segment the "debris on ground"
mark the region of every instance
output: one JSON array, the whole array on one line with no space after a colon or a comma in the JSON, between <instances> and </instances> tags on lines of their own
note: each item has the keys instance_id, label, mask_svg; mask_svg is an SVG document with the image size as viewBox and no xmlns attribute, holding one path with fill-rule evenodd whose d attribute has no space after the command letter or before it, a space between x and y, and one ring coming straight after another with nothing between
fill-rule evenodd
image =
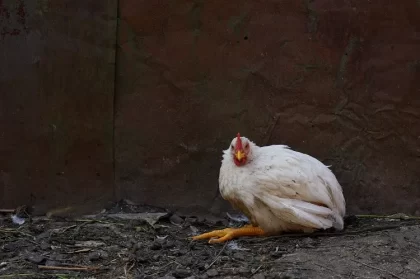
<instances>
[{"instance_id":1,"label":"debris on ground","mask_svg":"<svg viewBox=\"0 0 420 279\"><path fill-rule=\"evenodd\" d=\"M57 278L61 279L80 278L92 279L143 278L238 278L268 279L278 278L420 278L420 220L395 216L394 219L371 216L350 217L346 219L346 229L342 232L327 231L310 234L293 234L262 238L242 238L223 244L211 245L204 241L191 241L189 237L209 230L221 228L227 225L242 225L243 219L228 218L219 220L181 216L163 211L131 212L114 210L95 215L91 215L76 219L32 217L22 222L15 222L10 218L13 212L0 214L0 278Z\"/></svg>"}]
</instances>

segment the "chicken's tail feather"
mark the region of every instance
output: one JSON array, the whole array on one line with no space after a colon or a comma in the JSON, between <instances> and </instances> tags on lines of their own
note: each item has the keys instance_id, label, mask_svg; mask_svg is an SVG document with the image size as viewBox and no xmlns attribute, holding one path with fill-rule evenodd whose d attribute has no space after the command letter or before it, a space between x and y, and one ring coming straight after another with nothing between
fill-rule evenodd
<instances>
[{"instance_id":1,"label":"chicken's tail feather","mask_svg":"<svg viewBox=\"0 0 420 279\"><path fill-rule=\"evenodd\" d=\"M274 214L279 218L291 223L303 226L304 227L320 229L325 229L329 228L333 226L333 220L331 220L333 213L331 209L321 206L316 205L306 202L298 200L284 199L272 195L264 197L264 201Z\"/></svg>"}]
</instances>

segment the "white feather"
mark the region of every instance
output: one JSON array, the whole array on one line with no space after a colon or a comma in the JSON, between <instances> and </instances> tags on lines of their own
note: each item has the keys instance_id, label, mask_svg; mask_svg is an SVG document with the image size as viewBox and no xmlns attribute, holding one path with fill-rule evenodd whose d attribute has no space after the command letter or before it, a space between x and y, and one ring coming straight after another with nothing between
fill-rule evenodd
<instances>
[{"instance_id":1,"label":"white feather","mask_svg":"<svg viewBox=\"0 0 420 279\"><path fill-rule=\"evenodd\" d=\"M343 219L345 212L345 201L341 187L336 178L329 168L318 160L308 155L291 150L287 145L276 145L261 147L257 146L246 138L242 137L243 144L249 143L248 162L242 166L235 166L233 159L233 152L230 148L224 151L219 180L219 186L222 197L228 200L240 201L248 212L248 217L254 224L259 226L268 233L276 233L288 231L312 231L316 229L325 229L333 227L339 230L343 229ZM232 142L233 147L236 142L236 138Z\"/></svg>"}]
</instances>

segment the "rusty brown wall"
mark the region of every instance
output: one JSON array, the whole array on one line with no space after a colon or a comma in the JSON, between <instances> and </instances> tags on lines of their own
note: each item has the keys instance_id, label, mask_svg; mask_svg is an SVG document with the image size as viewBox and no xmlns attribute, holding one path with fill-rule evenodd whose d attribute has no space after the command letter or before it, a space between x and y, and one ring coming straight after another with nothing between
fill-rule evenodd
<instances>
[{"instance_id":1,"label":"rusty brown wall","mask_svg":"<svg viewBox=\"0 0 420 279\"><path fill-rule=\"evenodd\" d=\"M230 207L219 197L217 181L222 151L238 130L261 145L283 143L295 149L315 156L333 168L344 188L350 212L397 212L420 213L420 122L420 4L417 0L407 1L308 1L148 1L120 0L119 50L115 59L117 0L97 1L0 0L0 207L7 207L25 203L47 208L69 205L102 205L107 201L123 198L158 206L220 212ZM114 80L118 91L114 97Z\"/></svg>"},{"instance_id":2,"label":"rusty brown wall","mask_svg":"<svg viewBox=\"0 0 420 279\"><path fill-rule=\"evenodd\" d=\"M0 207L15 206L21 204L30 204L45 208L62 207L69 205L94 205L113 198L113 116L115 49L117 0L101 1L89 0L57 1L39 0L33 1L13 0L1 0L0 5L0 124Z\"/></svg>"},{"instance_id":3,"label":"rusty brown wall","mask_svg":"<svg viewBox=\"0 0 420 279\"><path fill-rule=\"evenodd\" d=\"M217 181L222 151L238 131L262 145L281 143L317 157L333 168L344 188L349 212L420 212L420 4L417 0L406 1L324 0L302 1L291 0L277 1L148 1L120 0L121 22L119 30L119 52L116 107L116 185L121 196L135 201L164 206L210 209L214 212L227 208L218 195Z\"/></svg>"}]
</instances>

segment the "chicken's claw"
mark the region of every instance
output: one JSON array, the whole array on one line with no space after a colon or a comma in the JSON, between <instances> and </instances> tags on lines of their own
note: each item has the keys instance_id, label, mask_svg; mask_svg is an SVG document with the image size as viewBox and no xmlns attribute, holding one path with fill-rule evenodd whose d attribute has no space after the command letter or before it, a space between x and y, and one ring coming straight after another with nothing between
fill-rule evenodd
<instances>
[{"instance_id":1,"label":"chicken's claw","mask_svg":"<svg viewBox=\"0 0 420 279\"><path fill-rule=\"evenodd\" d=\"M196 240L209 239L210 237L209 243L211 244L218 243L222 243L229 240L242 236L258 236L263 235L265 234L263 230L261 228L248 225L245 226L241 228L226 228L222 230L216 230L192 237L194 238L191 239ZM214 239L213 237L218 237Z\"/></svg>"}]
</instances>

